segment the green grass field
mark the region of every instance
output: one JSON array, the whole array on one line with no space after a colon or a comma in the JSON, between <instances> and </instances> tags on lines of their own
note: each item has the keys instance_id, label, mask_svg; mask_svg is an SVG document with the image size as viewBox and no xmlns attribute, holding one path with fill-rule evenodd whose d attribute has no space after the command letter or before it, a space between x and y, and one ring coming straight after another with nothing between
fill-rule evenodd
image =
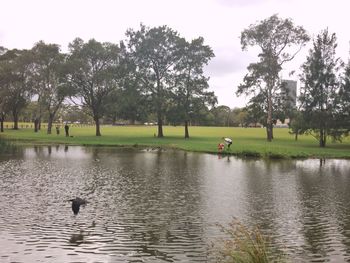
<instances>
[{"instance_id":1,"label":"green grass field","mask_svg":"<svg viewBox=\"0 0 350 263\"><path fill-rule=\"evenodd\" d=\"M221 141L223 136L233 138L233 143L230 150L225 149L224 154L231 154L241 156L249 156L275 158L350 158L350 138L346 138L342 143L333 143L329 140L326 148L320 148L316 139L311 136L300 136L298 141L294 141L294 135L290 135L288 129L284 128L274 128L274 142L267 142L265 129L259 128L238 128L216 127L190 127L190 139L184 139L184 127L180 126L176 127L168 126L164 126L164 138L155 138L154 135L157 131L157 126L101 126L102 137L95 137L95 127L76 127L72 126L69 133L74 137L65 137L62 127L60 135L56 135L54 128L52 135L47 135L45 129L35 134L32 129L26 128L18 130L5 129L5 132L1 135L5 138L20 144L58 144L108 146L128 146L176 148L191 151L214 153L218 152L217 146Z\"/></svg>"}]
</instances>

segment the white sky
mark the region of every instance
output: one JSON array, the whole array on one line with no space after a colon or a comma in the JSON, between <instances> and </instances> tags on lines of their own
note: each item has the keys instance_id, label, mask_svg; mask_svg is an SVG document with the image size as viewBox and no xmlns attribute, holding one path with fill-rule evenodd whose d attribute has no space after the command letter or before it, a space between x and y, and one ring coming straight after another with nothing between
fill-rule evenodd
<instances>
[{"instance_id":1,"label":"white sky","mask_svg":"<svg viewBox=\"0 0 350 263\"><path fill-rule=\"evenodd\" d=\"M347 61L349 57L349 47L350 39L349 20L350 0L344 0L198 0L30 0L1 0L0 33L0 45L9 48L30 48L40 40L61 45L63 51L67 50L68 43L78 36L86 41L92 38L102 42L106 41L117 43L125 38L125 33L128 28L138 29L141 22L149 27L167 25L178 32L188 40L201 36L205 38L205 44L211 46L216 56L206 69L206 73L210 78L210 89L215 91L220 105L227 105L231 107L243 107L247 100L243 97L237 98L234 93L245 75L248 64L257 60L256 54L252 50L242 51L240 45L240 33L251 24L277 13L280 18L292 18L296 25L302 25L312 36L316 36L319 32L327 27L331 33L336 32L338 39L338 54L343 60ZM294 61L286 65L285 78L288 78L288 71L297 70L303 62L310 45L298 55ZM297 75L290 78L297 80Z\"/></svg>"}]
</instances>

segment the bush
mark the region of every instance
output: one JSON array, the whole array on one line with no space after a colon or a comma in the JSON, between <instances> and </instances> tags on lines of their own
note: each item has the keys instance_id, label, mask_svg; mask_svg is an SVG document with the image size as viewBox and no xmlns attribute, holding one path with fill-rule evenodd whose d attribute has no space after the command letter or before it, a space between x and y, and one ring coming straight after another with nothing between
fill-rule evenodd
<instances>
[{"instance_id":1,"label":"bush","mask_svg":"<svg viewBox=\"0 0 350 263\"><path fill-rule=\"evenodd\" d=\"M270 245L268 239L263 236L260 231L257 227L251 229L241 223L237 220L235 220L226 227L219 225L221 229L229 238L222 240L216 254L217 262L230 263L259 263L282 262L286 262L285 256L282 252L274 250Z\"/></svg>"}]
</instances>

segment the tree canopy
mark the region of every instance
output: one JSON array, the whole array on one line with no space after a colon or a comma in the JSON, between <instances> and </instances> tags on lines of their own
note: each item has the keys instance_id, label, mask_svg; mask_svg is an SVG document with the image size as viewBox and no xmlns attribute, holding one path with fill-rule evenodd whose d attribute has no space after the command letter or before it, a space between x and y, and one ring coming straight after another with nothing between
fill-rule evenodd
<instances>
[{"instance_id":1,"label":"tree canopy","mask_svg":"<svg viewBox=\"0 0 350 263\"><path fill-rule=\"evenodd\" d=\"M341 112L340 95L340 79L339 72L342 66L341 60L336 55L337 40L335 34L330 34L327 29L318 34L313 43L313 47L310 51L305 63L302 66L303 72L301 78L303 84L300 97L305 125L304 130L312 132L319 141L320 147L325 147L327 136L331 135L336 140L341 134L339 119L339 113Z\"/></svg>"},{"instance_id":2,"label":"tree canopy","mask_svg":"<svg viewBox=\"0 0 350 263\"><path fill-rule=\"evenodd\" d=\"M71 86L75 91L77 95L81 98L82 105L88 109L95 122L96 128L96 136L101 136L100 127L100 120L104 114L106 109L105 108L106 100L113 90L114 91L117 87L117 74L119 62L119 48L116 44L108 43L101 43L93 39L92 39L85 43L81 39L77 38L69 45L70 53L68 60L68 69L69 67L68 78Z\"/></svg>"},{"instance_id":3,"label":"tree canopy","mask_svg":"<svg viewBox=\"0 0 350 263\"><path fill-rule=\"evenodd\" d=\"M273 112L277 110L274 101L281 91L281 82L279 74L282 69L284 64L292 60L305 44L309 41L309 37L304 28L300 26L295 26L291 19L282 19L274 15L253 25L241 32L241 42L242 50L246 50L250 46L258 46L260 50L258 62L252 63L248 66L248 74L244 77L243 82L238 88L236 95L246 94L252 96L251 102L252 104L258 95L260 104L263 99L266 106L265 110L266 118L267 141L273 140Z\"/></svg>"}]
</instances>

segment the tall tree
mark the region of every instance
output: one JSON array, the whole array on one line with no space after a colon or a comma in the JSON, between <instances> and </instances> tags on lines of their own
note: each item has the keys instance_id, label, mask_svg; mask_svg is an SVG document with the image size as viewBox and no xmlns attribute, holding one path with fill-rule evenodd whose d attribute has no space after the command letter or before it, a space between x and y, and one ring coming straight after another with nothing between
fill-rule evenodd
<instances>
[{"instance_id":1,"label":"tall tree","mask_svg":"<svg viewBox=\"0 0 350 263\"><path fill-rule=\"evenodd\" d=\"M185 126L185 138L189 138L189 132L188 127L190 120L194 113L195 104L201 103L205 105L216 105L217 100L213 92L208 92L208 78L204 76L203 67L208 64L209 60L215 55L209 46L204 45L204 39L200 37L189 42L184 39L179 43L181 58L175 66L176 75L173 92L173 97L175 100L178 107L177 115L182 116Z\"/></svg>"},{"instance_id":2,"label":"tall tree","mask_svg":"<svg viewBox=\"0 0 350 263\"><path fill-rule=\"evenodd\" d=\"M92 39L85 43L81 39L77 38L69 45L70 52L69 63L69 81L76 91L81 100L83 107L89 108L89 114L93 117L96 127L96 136L101 136L100 127L100 120L103 116L105 112L105 105L106 99L117 87L117 73L119 62L119 48L117 45L110 43L101 43L93 39Z\"/></svg>"},{"instance_id":3,"label":"tall tree","mask_svg":"<svg viewBox=\"0 0 350 263\"><path fill-rule=\"evenodd\" d=\"M330 34L327 29L318 34L313 43L313 47L310 51L305 63L302 66L303 71L301 79L304 85L302 86L301 95L299 99L301 103L305 126L307 124L307 129L311 131L319 141L319 147L326 147L326 140L328 136L333 134L336 138L337 130L337 125L336 121L339 110L339 88L340 86L338 72L342 65L340 58L336 58L336 48L337 46L335 33Z\"/></svg>"},{"instance_id":4,"label":"tall tree","mask_svg":"<svg viewBox=\"0 0 350 263\"><path fill-rule=\"evenodd\" d=\"M250 46L258 46L261 50L258 56L260 61L252 63L248 66L248 74L244 77L243 82L238 88L237 95L245 94L252 94L256 89L261 91L256 94L264 95L267 106L265 113L266 115L267 140L270 141L273 139L273 101L274 97L280 90L279 72L283 69L283 65L287 62L292 60L305 44L309 41L309 37L303 27L299 26L295 26L291 19L281 19L276 14L262 21L257 24L251 25L241 33L241 42L242 50L246 50Z\"/></svg>"},{"instance_id":5,"label":"tall tree","mask_svg":"<svg viewBox=\"0 0 350 263\"><path fill-rule=\"evenodd\" d=\"M347 135L350 131L350 58L345 68L339 93L340 99L340 104L339 102L340 108L340 119L339 121L345 132Z\"/></svg>"},{"instance_id":6,"label":"tall tree","mask_svg":"<svg viewBox=\"0 0 350 263\"><path fill-rule=\"evenodd\" d=\"M4 80L4 76L3 75L4 71L3 67L4 59L3 55L6 51L6 49L5 48L0 46L0 132L4 132L4 125L5 117L7 112L8 104L7 100L8 100L7 94L6 83Z\"/></svg>"},{"instance_id":7,"label":"tall tree","mask_svg":"<svg viewBox=\"0 0 350 263\"><path fill-rule=\"evenodd\" d=\"M8 114L9 108L9 102L10 98L9 97L9 93L4 82L2 81L1 70L0 71L0 132L4 132L4 123L7 112Z\"/></svg>"},{"instance_id":8,"label":"tall tree","mask_svg":"<svg viewBox=\"0 0 350 263\"><path fill-rule=\"evenodd\" d=\"M4 103L2 107L6 107L12 114L14 125L14 129L18 129L18 120L20 112L26 105L29 101L32 87L30 81L30 73L32 65L32 61L33 57L30 51L26 50L22 50L12 49L14 50L9 50L1 56L0 68L1 82L1 86L5 95L3 101ZM4 117L3 113L1 117Z\"/></svg>"},{"instance_id":9,"label":"tall tree","mask_svg":"<svg viewBox=\"0 0 350 263\"><path fill-rule=\"evenodd\" d=\"M177 32L165 26L151 28L141 25L141 28L137 32L131 29L127 31L128 43L128 47L134 63L136 66L136 72L138 75L144 89L144 94L150 98L157 116L158 130L158 137L163 138L163 121L166 104L169 98L171 87L168 83L173 83L172 79L174 78L174 68L175 66L181 58L178 44L180 39Z\"/></svg>"},{"instance_id":10,"label":"tall tree","mask_svg":"<svg viewBox=\"0 0 350 263\"><path fill-rule=\"evenodd\" d=\"M38 104L46 110L48 114L48 121L47 134L51 134L52 126L56 114L61 107L63 102L66 97L73 94L69 88L64 74L65 60L65 55L61 53L58 45L54 44L46 44L42 41L39 41L32 49L34 56L34 60L33 77L36 82L36 91L38 98Z\"/></svg>"},{"instance_id":11,"label":"tall tree","mask_svg":"<svg viewBox=\"0 0 350 263\"><path fill-rule=\"evenodd\" d=\"M119 61L120 65L118 72L118 83L119 89L115 91L108 97L107 102L107 111L108 115L112 120L114 124L117 118L121 119L128 120L133 124L137 121L139 121L146 118L147 112L147 98L142 95L143 87L138 74L135 74L136 68L131 57L126 48L125 44L121 40L120 45L120 57Z\"/></svg>"}]
</instances>

